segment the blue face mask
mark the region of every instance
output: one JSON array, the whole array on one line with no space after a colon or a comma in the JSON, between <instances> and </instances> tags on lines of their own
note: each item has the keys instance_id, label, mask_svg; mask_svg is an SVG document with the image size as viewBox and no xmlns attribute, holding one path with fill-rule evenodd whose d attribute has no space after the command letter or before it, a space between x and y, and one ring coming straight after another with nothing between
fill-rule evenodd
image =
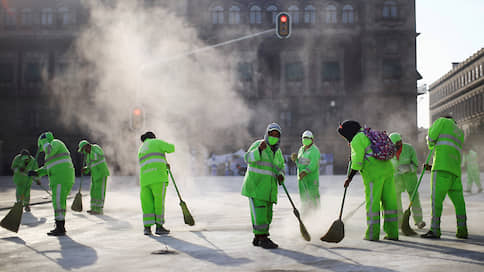
<instances>
[{"instance_id":1,"label":"blue face mask","mask_svg":"<svg viewBox=\"0 0 484 272\"><path fill-rule=\"evenodd\" d=\"M278 143L279 139L279 138L271 136L268 136L268 139L269 145L273 146Z\"/></svg>"}]
</instances>

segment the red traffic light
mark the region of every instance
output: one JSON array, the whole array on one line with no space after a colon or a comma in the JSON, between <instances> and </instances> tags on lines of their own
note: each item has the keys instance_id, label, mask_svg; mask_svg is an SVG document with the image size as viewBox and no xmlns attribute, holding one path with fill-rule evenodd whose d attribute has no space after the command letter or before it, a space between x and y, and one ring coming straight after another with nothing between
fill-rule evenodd
<instances>
[{"instance_id":1,"label":"red traffic light","mask_svg":"<svg viewBox=\"0 0 484 272\"><path fill-rule=\"evenodd\" d=\"M137 108L133 110L133 114L137 116L141 115L141 110Z\"/></svg>"},{"instance_id":2,"label":"red traffic light","mask_svg":"<svg viewBox=\"0 0 484 272\"><path fill-rule=\"evenodd\" d=\"M276 34L280 39L287 38L290 36L291 32L291 18L289 14L285 12L282 12L277 15L276 28Z\"/></svg>"}]
</instances>

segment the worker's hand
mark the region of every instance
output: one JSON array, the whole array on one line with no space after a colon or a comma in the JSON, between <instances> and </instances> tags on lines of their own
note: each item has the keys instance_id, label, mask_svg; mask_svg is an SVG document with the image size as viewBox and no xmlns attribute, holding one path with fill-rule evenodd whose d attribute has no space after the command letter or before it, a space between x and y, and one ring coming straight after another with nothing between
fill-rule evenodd
<instances>
[{"instance_id":1,"label":"worker's hand","mask_svg":"<svg viewBox=\"0 0 484 272\"><path fill-rule=\"evenodd\" d=\"M291 160L294 162L298 161L297 160L297 153L292 153L291 156Z\"/></svg>"},{"instance_id":2,"label":"worker's hand","mask_svg":"<svg viewBox=\"0 0 484 272\"><path fill-rule=\"evenodd\" d=\"M353 179L349 177L345 180L344 185L345 188L349 186L352 180Z\"/></svg>"},{"instance_id":3,"label":"worker's hand","mask_svg":"<svg viewBox=\"0 0 484 272\"><path fill-rule=\"evenodd\" d=\"M430 170L432 169L432 165L428 164L424 164L423 166L425 170L431 171Z\"/></svg>"},{"instance_id":4,"label":"worker's hand","mask_svg":"<svg viewBox=\"0 0 484 272\"><path fill-rule=\"evenodd\" d=\"M277 176L277 180L279 185L282 185L284 182L284 176L280 174L278 175Z\"/></svg>"},{"instance_id":5,"label":"worker's hand","mask_svg":"<svg viewBox=\"0 0 484 272\"><path fill-rule=\"evenodd\" d=\"M28 176L31 176L29 177L34 176L38 176L38 174L35 170L31 170L28 172Z\"/></svg>"},{"instance_id":6,"label":"worker's hand","mask_svg":"<svg viewBox=\"0 0 484 272\"><path fill-rule=\"evenodd\" d=\"M306 176L309 174L305 171L301 171L299 174L299 179L301 180Z\"/></svg>"},{"instance_id":7,"label":"worker's hand","mask_svg":"<svg viewBox=\"0 0 484 272\"><path fill-rule=\"evenodd\" d=\"M166 166L168 170L171 170L170 165L169 163L166 163Z\"/></svg>"},{"instance_id":8,"label":"worker's hand","mask_svg":"<svg viewBox=\"0 0 484 272\"><path fill-rule=\"evenodd\" d=\"M266 142L264 141L262 141L258 148L261 153L267 146Z\"/></svg>"},{"instance_id":9,"label":"worker's hand","mask_svg":"<svg viewBox=\"0 0 484 272\"><path fill-rule=\"evenodd\" d=\"M87 167L83 167L81 171L82 171L82 174L88 174L89 173L89 169Z\"/></svg>"},{"instance_id":10,"label":"worker's hand","mask_svg":"<svg viewBox=\"0 0 484 272\"><path fill-rule=\"evenodd\" d=\"M34 180L36 184L40 186L41 184L39 179L36 179Z\"/></svg>"}]
</instances>

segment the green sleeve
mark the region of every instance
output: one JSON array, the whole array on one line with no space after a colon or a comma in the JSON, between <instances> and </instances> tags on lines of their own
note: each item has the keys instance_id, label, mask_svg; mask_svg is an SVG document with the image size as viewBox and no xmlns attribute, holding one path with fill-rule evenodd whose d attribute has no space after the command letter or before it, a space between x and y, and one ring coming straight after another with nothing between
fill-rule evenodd
<instances>
[{"instance_id":1,"label":"green sleeve","mask_svg":"<svg viewBox=\"0 0 484 272\"><path fill-rule=\"evenodd\" d=\"M11 169L13 170L20 167L20 161L21 163L20 156L21 155L16 155L12 162Z\"/></svg>"},{"instance_id":2,"label":"green sleeve","mask_svg":"<svg viewBox=\"0 0 484 272\"><path fill-rule=\"evenodd\" d=\"M410 145L411 149L411 154L412 152L411 158L411 162L414 166L418 168L418 161L415 149L411 146Z\"/></svg>"},{"instance_id":3,"label":"green sleeve","mask_svg":"<svg viewBox=\"0 0 484 272\"><path fill-rule=\"evenodd\" d=\"M174 144L171 144L161 140L159 140L158 143L159 148L161 149L162 153L173 153L175 151L175 147Z\"/></svg>"},{"instance_id":4,"label":"green sleeve","mask_svg":"<svg viewBox=\"0 0 484 272\"><path fill-rule=\"evenodd\" d=\"M364 144L363 140L365 136L363 135L365 134L358 133L353 139L350 144L351 148L351 169L358 171L362 169L366 146Z\"/></svg>"},{"instance_id":5,"label":"green sleeve","mask_svg":"<svg viewBox=\"0 0 484 272\"><path fill-rule=\"evenodd\" d=\"M428 140L428 145L429 149L432 149L436 142L440 134L441 129L443 121L443 120L444 119L440 118L436 120L429 129L428 137L427 142Z\"/></svg>"},{"instance_id":6,"label":"green sleeve","mask_svg":"<svg viewBox=\"0 0 484 272\"><path fill-rule=\"evenodd\" d=\"M256 141L249 147L248 151L244 154L244 161L249 164L249 163L253 163L257 161L260 161L260 157L261 155L258 149L259 146L262 141L258 140L260 141Z\"/></svg>"},{"instance_id":7,"label":"green sleeve","mask_svg":"<svg viewBox=\"0 0 484 272\"><path fill-rule=\"evenodd\" d=\"M279 149L276 153L276 154L278 157L278 164L276 165L278 168L278 174L283 176L285 175L284 168L285 164L284 162L284 158L282 154L282 151ZM267 148L269 148L268 146ZM258 153L258 150L257 151Z\"/></svg>"}]
</instances>

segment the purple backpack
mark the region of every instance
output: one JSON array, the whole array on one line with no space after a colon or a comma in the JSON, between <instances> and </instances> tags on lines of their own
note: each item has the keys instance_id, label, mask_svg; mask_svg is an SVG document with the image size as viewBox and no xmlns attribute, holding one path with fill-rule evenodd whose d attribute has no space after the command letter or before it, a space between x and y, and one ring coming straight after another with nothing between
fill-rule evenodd
<instances>
[{"instance_id":1,"label":"purple backpack","mask_svg":"<svg viewBox=\"0 0 484 272\"><path fill-rule=\"evenodd\" d=\"M364 133L369 139L371 143L370 146L373 152L371 156L379 160L385 160L383 161L390 160L396 153L396 148L389 137L386 133L386 131L382 131L372 130L369 128L364 128Z\"/></svg>"}]
</instances>

